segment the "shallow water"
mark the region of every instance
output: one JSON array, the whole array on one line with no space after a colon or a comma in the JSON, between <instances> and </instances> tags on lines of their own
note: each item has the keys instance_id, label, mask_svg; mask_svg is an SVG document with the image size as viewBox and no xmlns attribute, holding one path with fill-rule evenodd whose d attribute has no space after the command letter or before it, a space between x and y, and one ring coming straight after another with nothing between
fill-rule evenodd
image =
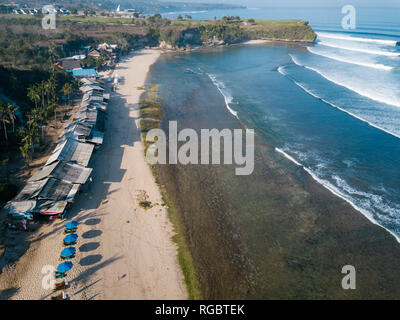
<instances>
[{"instance_id":1,"label":"shallow water","mask_svg":"<svg viewBox=\"0 0 400 320\"><path fill-rule=\"evenodd\" d=\"M337 190L324 182L317 174L332 181L357 200L365 201L383 211L382 198L372 197L365 191L355 191L342 181L341 176L367 191L370 185L357 176L363 174L366 179L382 179L386 189L374 185L373 191L382 193L396 187L398 177L394 174L398 160L390 153L399 148L399 139L356 118L307 93L290 78L281 74L278 69L298 66L292 62L290 55L300 55L308 52L304 46L270 44L258 46L240 46L212 49L189 53L164 55L154 66L148 82L158 83L164 116L162 127L167 130L169 120L178 120L178 129L191 128L197 130L204 128L239 128L243 125L257 130L255 171L249 176L235 176L234 165L207 166L201 165L172 165L159 167L160 179L181 215L205 296L209 298L343 298L343 292L337 285L340 281L339 266L353 259L369 266L373 271L361 276L370 284L354 296L385 297L395 293L378 288L378 279L397 278L392 267L387 268L388 261L377 248L383 246L397 261L396 241L389 241L389 233L375 227L330 191L318 186L302 167L338 194ZM292 165L286 161L282 152L295 161L302 166ZM367 254L363 248L371 242L373 250ZM378 162L387 157L386 165L379 167ZM396 219L388 227L396 227ZM368 169L371 164L376 166L373 171Z\"/></svg>"},{"instance_id":2,"label":"shallow water","mask_svg":"<svg viewBox=\"0 0 400 320\"><path fill-rule=\"evenodd\" d=\"M251 177L234 177L232 165L213 168L195 166L170 168L162 174L165 183L176 184L168 189L174 201L194 201L181 206L190 240L191 246L207 297L249 297L306 298L343 297L335 286L336 273L342 261L356 260L365 265L376 259L371 267L374 271L364 278L371 283L358 297L386 296L386 289L378 289L377 281L394 276L394 285L398 279L389 270L387 258L380 257L376 249L385 243L383 236L350 209L355 208L372 222L386 228L386 233L400 238L400 47L396 45L399 40L400 28L392 9L381 12L365 9L356 31L348 32L339 29L341 15L334 10L324 17L311 11L292 11L291 18L307 18L318 32L317 44L311 45L269 44L202 50L188 54L172 54L163 56L155 65L149 80L159 84L164 111L164 128L167 120L178 120L181 127L204 128L246 127L255 129L257 134L256 167ZM247 10L236 15L260 18L288 18L290 11ZM215 12L193 14L193 18L210 18ZM324 186L325 192L315 188L312 179ZM205 243L201 237L207 229L212 231ZM232 277L247 278L238 284L232 283ZM288 158L294 165L288 167L283 161ZM192 175L206 182L191 181ZM175 190L177 185L182 185L181 195ZM201 251L213 247L209 255ZM347 202L335 201L336 195ZM218 260L221 266L210 268ZM311 176L303 175L302 166ZM392 252L387 245L383 252ZM215 202L206 203L216 195ZM366 255L369 247L374 249Z\"/></svg>"}]
</instances>

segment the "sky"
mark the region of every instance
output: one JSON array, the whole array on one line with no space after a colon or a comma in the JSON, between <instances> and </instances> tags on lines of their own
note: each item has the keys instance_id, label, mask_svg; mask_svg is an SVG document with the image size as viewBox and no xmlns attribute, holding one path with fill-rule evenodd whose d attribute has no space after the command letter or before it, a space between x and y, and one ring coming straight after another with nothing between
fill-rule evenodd
<instances>
[{"instance_id":1,"label":"sky","mask_svg":"<svg viewBox=\"0 0 400 320\"><path fill-rule=\"evenodd\" d=\"M172 1L195 2L212 3L225 3L240 4L249 7L255 6L260 7L266 7L273 6L277 7L290 6L296 7L300 6L317 7L336 7L340 6L349 5L368 7L391 7L400 8L400 0L169 0Z\"/></svg>"}]
</instances>

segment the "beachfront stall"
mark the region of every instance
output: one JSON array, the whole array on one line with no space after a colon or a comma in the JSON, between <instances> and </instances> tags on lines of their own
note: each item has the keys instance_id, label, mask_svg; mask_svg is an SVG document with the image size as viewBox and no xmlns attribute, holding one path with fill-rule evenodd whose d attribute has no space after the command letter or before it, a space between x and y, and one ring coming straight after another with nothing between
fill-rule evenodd
<instances>
[{"instance_id":1,"label":"beachfront stall","mask_svg":"<svg viewBox=\"0 0 400 320\"><path fill-rule=\"evenodd\" d=\"M75 162L81 165L86 167L89 162L94 149L94 145L85 143L82 143L72 139L66 139L65 141L57 145L55 149L50 157L46 163L46 165L50 165L56 161L70 161Z\"/></svg>"},{"instance_id":2,"label":"beachfront stall","mask_svg":"<svg viewBox=\"0 0 400 320\"><path fill-rule=\"evenodd\" d=\"M103 141L104 133L94 130L93 125L79 121L74 121L65 127L64 131L61 135L57 142L62 142L68 139L73 139L79 141L79 142L90 143L97 145L101 145Z\"/></svg>"},{"instance_id":3,"label":"beachfront stall","mask_svg":"<svg viewBox=\"0 0 400 320\"><path fill-rule=\"evenodd\" d=\"M67 201L62 201L42 200L38 201L34 200L27 200L25 201L11 201L6 204L5 208L8 212L9 216L14 219L20 219L24 218L28 220L32 220L34 218L44 218L47 220L51 220L62 217L66 211L69 204Z\"/></svg>"},{"instance_id":4,"label":"beachfront stall","mask_svg":"<svg viewBox=\"0 0 400 320\"><path fill-rule=\"evenodd\" d=\"M74 199L80 187L80 184L75 184L53 178L50 177L39 181L28 182L25 186L20 192L14 199L14 201L39 200L45 200L62 201L73 202Z\"/></svg>"},{"instance_id":5,"label":"beachfront stall","mask_svg":"<svg viewBox=\"0 0 400 320\"><path fill-rule=\"evenodd\" d=\"M44 167L38 170L28 181L31 182L43 180L50 177L71 183L84 185L86 183L92 172L93 168L87 168L78 164L70 162L61 161L57 161L49 165Z\"/></svg>"},{"instance_id":6,"label":"beachfront stall","mask_svg":"<svg viewBox=\"0 0 400 320\"><path fill-rule=\"evenodd\" d=\"M5 207L8 211L10 217L30 219L34 217L44 217L51 220L65 215L67 208L74 200L80 189L84 189L91 180L92 169L87 167L95 147L99 147L103 143L105 116L109 94L104 94L104 85L93 78L84 77L80 80L84 85L81 90L85 93L80 107L68 123L59 137L57 145L44 166L35 173L14 199L8 202ZM77 72L84 74L86 72Z\"/></svg>"}]
</instances>

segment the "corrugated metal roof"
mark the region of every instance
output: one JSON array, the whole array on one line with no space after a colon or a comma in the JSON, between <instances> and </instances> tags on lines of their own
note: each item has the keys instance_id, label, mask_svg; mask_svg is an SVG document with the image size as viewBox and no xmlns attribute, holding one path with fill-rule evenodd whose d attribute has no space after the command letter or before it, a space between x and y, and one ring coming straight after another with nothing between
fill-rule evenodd
<instances>
[{"instance_id":1,"label":"corrugated metal roof","mask_svg":"<svg viewBox=\"0 0 400 320\"><path fill-rule=\"evenodd\" d=\"M80 122L78 121L73 121L75 122L70 123L65 126L64 131L60 136L60 137L57 141L57 142L61 142L67 139L73 139L84 142L85 140L91 133L93 126L89 124Z\"/></svg>"},{"instance_id":2,"label":"corrugated metal roof","mask_svg":"<svg viewBox=\"0 0 400 320\"><path fill-rule=\"evenodd\" d=\"M81 106L81 107L92 110L96 109L100 110L104 112L107 110L107 104L106 102L102 102L91 100L85 100L87 101L82 101Z\"/></svg>"},{"instance_id":3,"label":"corrugated metal roof","mask_svg":"<svg viewBox=\"0 0 400 320\"><path fill-rule=\"evenodd\" d=\"M39 181L47 178L51 176L51 174L58 164L58 162L54 162L54 163L47 166L45 166L35 172L35 174L27 181L32 182Z\"/></svg>"},{"instance_id":4,"label":"corrugated metal roof","mask_svg":"<svg viewBox=\"0 0 400 320\"><path fill-rule=\"evenodd\" d=\"M103 92L104 90L105 89L96 84L86 84L84 85L79 88L80 90L81 91L85 93L88 92L95 90L93 91L99 91Z\"/></svg>"},{"instance_id":5,"label":"corrugated metal roof","mask_svg":"<svg viewBox=\"0 0 400 320\"><path fill-rule=\"evenodd\" d=\"M13 200L14 201L23 201L35 199L38 195L48 180L46 179L37 181L29 182L28 182L24 187L17 195Z\"/></svg>"},{"instance_id":6,"label":"corrugated metal roof","mask_svg":"<svg viewBox=\"0 0 400 320\"><path fill-rule=\"evenodd\" d=\"M38 201L36 206L34 210L34 213L38 213L46 215L51 215L62 214L65 210L69 202L65 201Z\"/></svg>"},{"instance_id":7,"label":"corrugated metal roof","mask_svg":"<svg viewBox=\"0 0 400 320\"><path fill-rule=\"evenodd\" d=\"M61 62L63 70L71 70L81 68L81 64L79 60L75 60L69 59L71 60L64 60Z\"/></svg>"},{"instance_id":8,"label":"corrugated metal roof","mask_svg":"<svg viewBox=\"0 0 400 320\"><path fill-rule=\"evenodd\" d=\"M87 91L83 96L82 101L86 101L96 99L94 100L104 101L104 94L99 92L91 91Z\"/></svg>"},{"instance_id":9,"label":"corrugated metal roof","mask_svg":"<svg viewBox=\"0 0 400 320\"><path fill-rule=\"evenodd\" d=\"M36 201L34 200L29 200L25 201L9 201L3 208L7 209L9 214L22 214L29 213L33 212L33 211L36 206Z\"/></svg>"},{"instance_id":10,"label":"corrugated metal roof","mask_svg":"<svg viewBox=\"0 0 400 320\"><path fill-rule=\"evenodd\" d=\"M53 178L49 178L44 186L40 192L38 196L38 200L61 200L69 202L73 201L80 187L80 184L75 184L60 180Z\"/></svg>"},{"instance_id":11,"label":"corrugated metal roof","mask_svg":"<svg viewBox=\"0 0 400 320\"><path fill-rule=\"evenodd\" d=\"M89 100L99 102L104 102L104 99L103 95L93 95L91 96L90 96Z\"/></svg>"},{"instance_id":12,"label":"corrugated metal roof","mask_svg":"<svg viewBox=\"0 0 400 320\"><path fill-rule=\"evenodd\" d=\"M98 113L97 109L91 109L83 108L86 110L84 111L79 110L74 116L74 119L79 120L82 122L95 126L97 122L98 118Z\"/></svg>"},{"instance_id":13,"label":"corrugated metal roof","mask_svg":"<svg viewBox=\"0 0 400 320\"><path fill-rule=\"evenodd\" d=\"M88 164L92 155L94 146L92 144L82 143L72 139L68 139L63 142L57 145L57 146L50 157L46 163L46 165L52 164L55 161L70 161L75 162L81 165L86 167Z\"/></svg>"},{"instance_id":14,"label":"corrugated metal roof","mask_svg":"<svg viewBox=\"0 0 400 320\"><path fill-rule=\"evenodd\" d=\"M72 183L85 184L87 180L92 172L93 168L87 168L78 164L69 162L63 162L60 162L52 174L54 178L66 181Z\"/></svg>"},{"instance_id":15,"label":"corrugated metal roof","mask_svg":"<svg viewBox=\"0 0 400 320\"><path fill-rule=\"evenodd\" d=\"M38 213L40 214L53 215L62 214L65 210L68 204L67 201L40 200L41 201L31 200L26 201L10 201L5 207L10 215L17 217L21 217L32 218L32 214Z\"/></svg>"},{"instance_id":16,"label":"corrugated metal roof","mask_svg":"<svg viewBox=\"0 0 400 320\"><path fill-rule=\"evenodd\" d=\"M81 78L79 81L84 85L96 85L102 87L104 86L100 81L92 78Z\"/></svg>"},{"instance_id":17,"label":"corrugated metal roof","mask_svg":"<svg viewBox=\"0 0 400 320\"><path fill-rule=\"evenodd\" d=\"M96 145L100 145L103 144L104 134L105 133L98 131L94 130L90 133L92 134L87 138L86 139L87 142L92 143Z\"/></svg>"},{"instance_id":18,"label":"corrugated metal roof","mask_svg":"<svg viewBox=\"0 0 400 320\"><path fill-rule=\"evenodd\" d=\"M80 165L75 163L62 161L57 161L52 164L44 167L36 172L28 181L32 182L45 179L51 177L68 182L73 183L85 184L91 173L92 169Z\"/></svg>"},{"instance_id":19,"label":"corrugated metal roof","mask_svg":"<svg viewBox=\"0 0 400 320\"><path fill-rule=\"evenodd\" d=\"M54 200L56 201L61 200L65 201L72 202L80 188L80 184L74 184L64 181L53 178L48 178L43 180L32 182L28 182L22 190L13 200L14 201L39 200Z\"/></svg>"}]
</instances>

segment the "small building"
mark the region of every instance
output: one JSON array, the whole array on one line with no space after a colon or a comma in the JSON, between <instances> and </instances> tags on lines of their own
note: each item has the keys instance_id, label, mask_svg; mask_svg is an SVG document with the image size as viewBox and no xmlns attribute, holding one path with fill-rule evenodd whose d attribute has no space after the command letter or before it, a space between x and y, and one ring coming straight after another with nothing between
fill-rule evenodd
<instances>
[{"instance_id":1,"label":"small building","mask_svg":"<svg viewBox=\"0 0 400 320\"><path fill-rule=\"evenodd\" d=\"M86 143L82 143L72 139L66 139L65 141L57 145L51 156L49 158L46 163L46 165L50 165L56 161L68 161L75 162L83 166L87 167L93 152L94 146L91 144Z\"/></svg>"},{"instance_id":2,"label":"small building","mask_svg":"<svg viewBox=\"0 0 400 320\"><path fill-rule=\"evenodd\" d=\"M88 52L88 56L90 56L97 59L98 58L100 57L100 52L98 50L94 49L93 49Z\"/></svg>"},{"instance_id":3,"label":"small building","mask_svg":"<svg viewBox=\"0 0 400 320\"><path fill-rule=\"evenodd\" d=\"M80 184L75 184L53 178L45 178L47 179L32 182L28 182L18 195L12 200L15 201L40 200L65 201L73 202L80 187Z\"/></svg>"},{"instance_id":4,"label":"small building","mask_svg":"<svg viewBox=\"0 0 400 320\"><path fill-rule=\"evenodd\" d=\"M70 59L64 59L66 60L61 60L61 67L62 69L67 71L71 71L75 69L79 69L81 68L81 64L80 60Z\"/></svg>"},{"instance_id":5,"label":"small building","mask_svg":"<svg viewBox=\"0 0 400 320\"><path fill-rule=\"evenodd\" d=\"M28 200L24 201L11 201L6 204L5 209L7 209L10 216L15 219L20 219L24 218L30 220L32 220L35 216L44 217L49 220L63 217L69 202L65 201L39 200L40 201L32 200Z\"/></svg>"},{"instance_id":6,"label":"small building","mask_svg":"<svg viewBox=\"0 0 400 320\"><path fill-rule=\"evenodd\" d=\"M96 84L90 84L88 85L84 85L79 88L82 93L86 93L92 91L100 93L102 93L104 92L104 88Z\"/></svg>"},{"instance_id":7,"label":"small building","mask_svg":"<svg viewBox=\"0 0 400 320\"><path fill-rule=\"evenodd\" d=\"M8 213L12 218L19 219L25 218L30 220L33 219L33 212L36 206L36 201L34 200L28 200L24 201L9 201L4 207L8 212Z\"/></svg>"},{"instance_id":8,"label":"small building","mask_svg":"<svg viewBox=\"0 0 400 320\"><path fill-rule=\"evenodd\" d=\"M66 127L64 132L59 139L58 142L61 142L67 139L73 139L81 142L93 144L97 146L103 144L104 133L94 130L93 125L86 123L76 121L71 123Z\"/></svg>"},{"instance_id":9,"label":"small building","mask_svg":"<svg viewBox=\"0 0 400 320\"><path fill-rule=\"evenodd\" d=\"M84 78L80 78L79 80L82 85L82 86L87 85L94 85L98 86L102 88L104 88L104 84L102 84L99 80L91 78L87 78L83 77Z\"/></svg>"},{"instance_id":10,"label":"small building","mask_svg":"<svg viewBox=\"0 0 400 320\"><path fill-rule=\"evenodd\" d=\"M66 209L69 204L69 202L65 201L53 201L43 200L41 201L37 201L37 204L35 208L32 213L37 216L43 217L48 220L53 220L57 218L63 218L64 214L66 213Z\"/></svg>"},{"instance_id":11,"label":"small building","mask_svg":"<svg viewBox=\"0 0 400 320\"><path fill-rule=\"evenodd\" d=\"M80 69L73 69L72 72L73 77L79 78L83 77L94 78L96 78L100 76L98 74L94 68L82 68Z\"/></svg>"},{"instance_id":12,"label":"small building","mask_svg":"<svg viewBox=\"0 0 400 320\"><path fill-rule=\"evenodd\" d=\"M107 110L107 103L105 102L101 102L92 100L88 99L90 100L83 101L81 102L81 106L90 110L94 110L96 109L106 113Z\"/></svg>"},{"instance_id":13,"label":"small building","mask_svg":"<svg viewBox=\"0 0 400 320\"><path fill-rule=\"evenodd\" d=\"M61 161L57 161L52 164L45 166L37 171L27 182L33 182L42 180L46 179L50 177L61 180L71 183L84 185L86 183L93 170L92 168L87 168L78 164L71 162Z\"/></svg>"}]
</instances>

